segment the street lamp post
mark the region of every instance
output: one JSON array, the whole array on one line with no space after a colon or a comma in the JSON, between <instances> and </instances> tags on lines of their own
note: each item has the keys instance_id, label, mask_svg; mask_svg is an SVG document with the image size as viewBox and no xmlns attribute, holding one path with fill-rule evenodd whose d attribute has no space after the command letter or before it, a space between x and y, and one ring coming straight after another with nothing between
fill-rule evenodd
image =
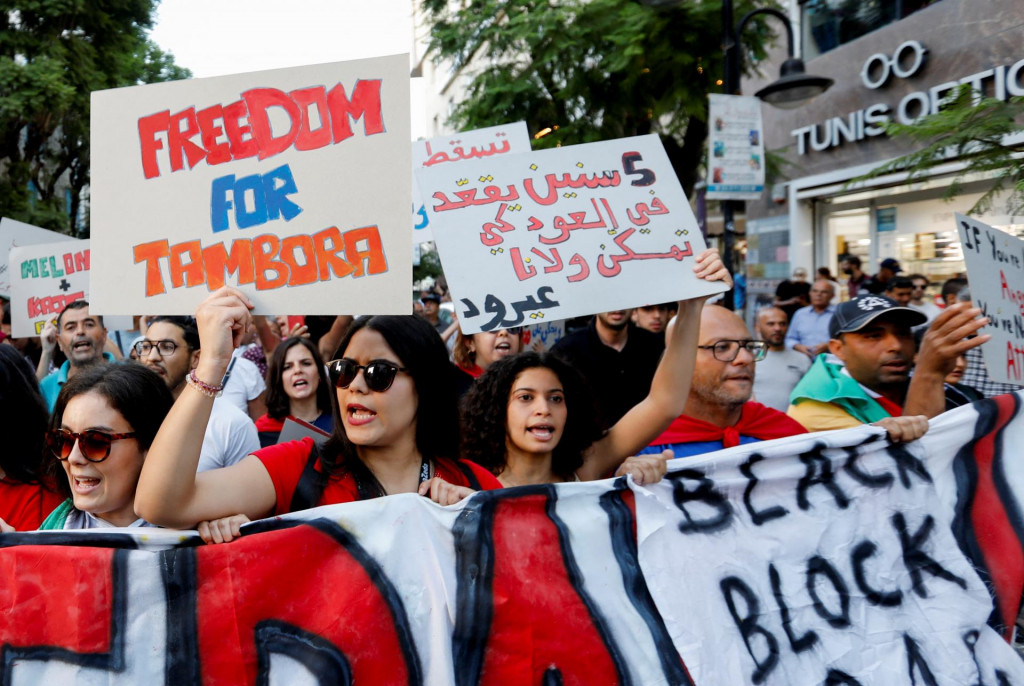
<instances>
[{"instance_id":1,"label":"street lamp post","mask_svg":"<svg viewBox=\"0 0 1024 686\"><path fill-rule=\"evenodd\" d=\"M742 62L740 38L747 23L755 16L762 14L774 16L782 22L787 34L788 58L780 67L780 78L757 92L756 96L763 101L780 108L789 109L795 108L829 88L834 80L824 77L806 75L803 60L795 57L795 47L792 25L785 13L773 8L758 8L746 13L735 27L733 23L733 0L722 0L724 75L723 86L726 94L738 96L741 92L740 83ZM732 274L735 228L734 217L736 206L744 201L721 200L723 222L723 264ZM654 7L668 7L680 4L684 0L641 0L644 4ZM731 310L734 306L733 294L731 290L724 295L723 305Z\"/></svg>"}]
</instances>

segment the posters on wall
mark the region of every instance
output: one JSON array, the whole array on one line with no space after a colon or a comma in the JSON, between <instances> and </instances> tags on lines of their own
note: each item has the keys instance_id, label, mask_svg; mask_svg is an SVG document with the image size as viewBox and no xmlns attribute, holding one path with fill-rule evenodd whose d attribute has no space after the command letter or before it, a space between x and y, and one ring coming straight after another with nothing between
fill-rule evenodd
<instances>
[{"instance_id":1,"label":"posters on wall","mask_svg":"<svg viewBox=\"0 0 1024 686\"><path fill-rule=\"evenodd\" d=\"M708 164L710 171L707 187L707 198L719 200L755 200L762 195L765 185L765 159L760 101L757 97L716 94L709 94L709 145Z\"/></svg>"},{"instance_id":2,"label":"posters on wall","mask_svg":"<svg viewBox=\"0 0 1024 686\"><path fill-rule=\"evenodd\" d=\"M99 314L189 314L208 293L226 284L240 287L255 303L257 313L291 312L301 302L303 314L374 313L410 313L409 274L411 268L408 177L396 171L410 168L408 55L157 84L97 92L92 94L92 239L95 247L92 291L94 307Z\"/></svg>"},{"instance_id":3,"label":"posters on wall","mask_svg":"<svg viewBox=\"0 0 1024 686\"><path fill-rule=\"evenodd\" d=\"M691 209L657 135L650 135L464 162L417 171L439 252L464 334L591 314L596 310L607 311L722 292L724 286L700 281L692 272L696 257L706 248Z\"/></svg>"}]
</instances>

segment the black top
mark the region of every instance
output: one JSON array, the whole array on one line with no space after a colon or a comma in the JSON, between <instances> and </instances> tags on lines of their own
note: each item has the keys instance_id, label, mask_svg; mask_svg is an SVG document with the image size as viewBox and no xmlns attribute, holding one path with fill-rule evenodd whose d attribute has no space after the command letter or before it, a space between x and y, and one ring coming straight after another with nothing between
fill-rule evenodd
<instances>
[{"instance_id":1,"label":"black top","mask_svg":"<svg viewBox=\"0 0 1024 686\"><path fill-rule=\"evenodd\" d=\"M626 344L621 352L602 343L596 331L596 318L585 328L562 338L551 351L565 360L583 376L594 395L601 415L600 421L603 428L609 428L629 410L648 395L654 374L664 349L664 337L652 333L629 324Z\"/></svg>"},{"instance_id":2,"label":"black top","mask_svg":"<svg viewBox=\"0 0 1024 686\"><path fill-rule=\"evenodd\" d=\"M788 279L780 282L776 290L776 300L783 301L802 296L804 301L804 304L796 303L785 305L779 305L778 307L787 313L787 318L791 321L794 313L799 309L809 304L809 294L812 286L807 282L792 281Z\"/></svg>"}]
</instances>

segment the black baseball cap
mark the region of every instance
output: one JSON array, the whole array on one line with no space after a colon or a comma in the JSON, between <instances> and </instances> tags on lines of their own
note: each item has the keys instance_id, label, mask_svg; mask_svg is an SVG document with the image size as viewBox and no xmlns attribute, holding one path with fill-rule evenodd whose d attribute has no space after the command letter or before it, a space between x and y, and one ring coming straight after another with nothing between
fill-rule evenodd
<instances>
[{"instance_id":1,"label":"black baseball cap","mask_svg":"<svg viewBox=\"0 0 1024 686\"><path fill-rule=\"evenodd\" d=\"M909 326L914 326L925 323L927 319L926 315L917 310L899 305L892 299L883 295L870 294L861 296L841 304L836 307L829 325L829 333L831 338L837 338L840 334L855 332L863 328L878 317L889 314L895 314Z\"/></svg>"},{"instance_id":2,"label":"black baseball cap","mask_svg":"<svg viewBox=\"0 0 1024 686\"><path fill-rule=\"evenodd\" d=\"M880 268L886 268L890 269L893 273L898 273L902 271L900 263L896 259L892 258L886 258L880 263Z\"/></svg>"}]
</instances>

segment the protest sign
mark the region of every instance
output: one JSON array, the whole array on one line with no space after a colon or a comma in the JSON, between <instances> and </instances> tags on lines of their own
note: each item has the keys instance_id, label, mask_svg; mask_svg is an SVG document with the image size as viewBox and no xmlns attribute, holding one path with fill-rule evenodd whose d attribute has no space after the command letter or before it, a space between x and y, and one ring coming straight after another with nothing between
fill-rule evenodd
<instances>
[{"instance_id":1,"label":"protest sign","mask_svg":"<svg viewBox=\"0 0 1024 686\"><path fill-rule=\"evenodd\" d=\"M409 184L403 170L410 168L408 56L398 56L158 84L96 92L92 97L92 217L94 252L92 305L101 314L190 314L206 295L226 284L239 287L254 301L257 313L336 314L340 312L410 313Z\"/></svg>"},{"instance_id":2,"label":"protest sign","mask_svg":"<svg viewBox=\"0 0 1024 686\"><path fill-rule=\"evenodd\" d=\"M707 184L706 199L729 200L755 200L761 197L765 183L765 162L761 102L757 97L719 94L709 94L709 121L711 125L708 136L710 177Z\"/></svg>"},{"instance_id":3,"label":"protest sign","mask_svg":"<svg viewBox=\"0 0 1024 686\"><path fill-rule=\"evenodd\" d=\"M957 226L968 274L972 301L989 319L989 323L981 332L992 336L991 340L980 347L988 374L996 382L1020 385L1024 382L1024 241L972 218L956 213Z\"/></svg>"},{"instance_id":4,"label":"protest sign","mask_svg":"<svg viewBox=\"0 0 1024 686\"><path fill-rule=\"evenodd\" d=\"M0 296L10 298L10 280L8 268L8 253L14 247L64 241L68 240L69 236L37 227L4 217L0 221Z\"/></svg>"},{"instance_id":5,"label":"protest sign","mask_svg":"<svg viewBox=\"0 0 1024 686\"><path fill-rule=\"evenodd\" d=\"M72 239L60 242L39 244L13 248L10 253L12 337L38 336L47 322L55 319L67 304L76 300L89 299L90 275L90 241Z\"/></svg>"},{"instance_id":6,"label":"protest sign","mask_svg":"<svg viewBox=\"0 0 1024 686\"><path fill-rule=\"evenodd\" d=\"M412 148L413 170L413 241L415 245L434 240L423 196L415 176L415 169L427 168L440 164L447 164L470 159L476 159L511 153L529 152L532 148L525 121L508 124L441 136L422 141L415 141Z\"/></svg>"},{"instance_id":7,"label":"protest sign","mask_svg":"<svg viewBox=\"0 0 1024 686\"><path fill-rule=\"evenodd\" d=\"M416 171L434 228L436 243L464 334L522 325L722 292L725 285L698 280L693 272L695 257L706 247L694 217L657 135L651 135L471 161Z\"/></svg>"},{"instance_id":8,"label":"protest sign","mask_svg":"<svg viewBox=\"0 0 1024 686\"><path fill-rule=\"evenodd\" d=\"M565 336L565 321L551 321L526 327L523 331L523 350L548 351Z\"/></svg>"},{"instance_id":9,"label":"protest sign","mask_svg":"<svg viewBox=\"0 0 1024 686\"><path fill-rule=\"evenodd\" d=\"M522 487L480 493L446 509L413 494L320 508L247 525L239 542L199 547L195 534L146 530L51 532L0 535L0 603L6 683L323 683L508 685L583 684L706 686L827 684L831 686L1022 686L1024 664L1007 643L1024 586L1021 507L1024 473L1014 447L1024 440L1021 395L1006 395L952 411L936 419L921 442L890 445L878 426L798 436L671 462L668 478L642 488L624 480Z\"/></svg>"}]
</instances>

